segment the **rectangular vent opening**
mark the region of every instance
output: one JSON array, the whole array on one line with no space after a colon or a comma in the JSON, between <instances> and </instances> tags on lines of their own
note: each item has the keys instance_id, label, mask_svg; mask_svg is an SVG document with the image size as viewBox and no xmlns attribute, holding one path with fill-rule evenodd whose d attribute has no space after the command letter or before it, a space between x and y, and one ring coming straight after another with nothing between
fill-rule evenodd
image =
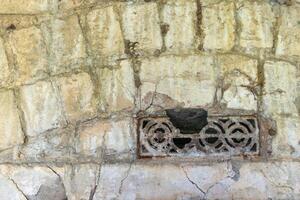
<instances>
[{"instance_id":1,"label":"rectangular vent opening","mask_svg":"<svg viewBox=\"0 0 300 200\"><path fill-rule=\"evenodd\" d=\"M150 117L145 117L139 118L139 125L138 129L139 139L139 157L172 156L180 156L189 157L215 155L228 155L232 156L249 154L253 155L257 155L259 150L259 133L258 122L255 117L243 116L208 116L205 110L194 110L172 111L166 111L166 116Z\"/></svg>"}]
</instances>

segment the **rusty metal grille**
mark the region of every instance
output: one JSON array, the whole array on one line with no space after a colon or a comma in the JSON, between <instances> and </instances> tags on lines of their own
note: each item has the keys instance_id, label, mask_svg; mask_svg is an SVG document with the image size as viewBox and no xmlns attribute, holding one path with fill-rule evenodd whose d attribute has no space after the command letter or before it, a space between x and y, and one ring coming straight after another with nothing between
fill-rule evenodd
<instances>
[{"instance_id":1,"label":"rusty metal grille","mask_svg":"<svg viewBox=\"0 0 300 200\"><path fill-rule=\"evenodd\" d=\"M259 142L259 132L257 119L253 117L209 117L208 122L199 132L191 133L183 133L172 124L168 117L160 117L156 118L140 118L138 130L139 134L139 153L141 157L166 156L201 156L225 154L230 155L258 154Z\"/></svg>"}]
</instances>

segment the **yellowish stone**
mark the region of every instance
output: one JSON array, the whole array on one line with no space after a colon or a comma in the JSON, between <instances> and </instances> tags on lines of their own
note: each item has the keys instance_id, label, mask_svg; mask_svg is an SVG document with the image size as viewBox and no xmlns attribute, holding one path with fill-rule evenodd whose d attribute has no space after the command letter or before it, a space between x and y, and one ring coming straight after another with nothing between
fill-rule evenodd
<instances>
[{"instance_id":1,"label":"yellowish stone","mask_svg":"<svg viewBox=\"0 0 300 200\"><path fill-rule=\"evenodd\" d=\"M77 7L81 5L82 5L85 0L59 0L58 3L58 8L63 10L72 9Z\"/></svg>"},{"instance_id":2,"label":"yellowish stone","mask_svg":"<svg viewBox=\"0 0 300 200\"><path fill-rule=\"evenodd\" d=\"M75 74L68 77L63 77L58 80L62 98L63 104L64 109L69 120L83 120L94 115L96 112L96 108L94 96L94 87L90 77L87 73L81 73L79 74Z\"/></svg>"},{"instance_id":3,"label":"yellowish stone","mask_svg":"<svg viewBox=\"0 0 300 200\"><path fill-rule=\"evenodd\" d=\"M196 49L197 45L196 40L196 18L197 6L195 1L187 1L175 0L177 1L172 0L167 2L163 7L162 12L162 21L166 26L167 32L165 38L165 43L166 47L169 51L176 52L187 52L188 50L192 50ZM183 29L185 31L179 31Z\"/></svg>"},{"instance_id":4,"label":"yellowish stone","mask_svg":"<svg viewBox=\"0 0 300 200\"><path fill-rule=\"evenodd\" d=\"M273 140L272 147L273 155L277 157L288 157L286 156L300 157L300 148L299 144L300 138L299 132L300 128L300 118L298 117L297 117L276 116L272 118L276 121L277 129L277 133L274 138Z\"/></svg>"},{"instance_id":5,"label":"yellowish stone","mask_svg":"<svg viewBox=\"0 0 300 200\"><path fill-rule=\"evenodd\" d=\"M131 134L131 124L132 122L129 118L124 120L116 121L109 120L99 121L95 123L90 124L82 128L79 133L79 137L77 149L80 154L91 155L101 155L101 149L105 149L105 153L112 155L114 154L119 155L123 153L127 153L134 145L134 140Z\"/></svg>"},{"instance_id":6,"label":"yellowish stone","mask_svg":"<svg viewBox=\"0 0 300 200\"><path fill-rule=\"evenodd\" d=\"M107 112L111 112L120 111L126 109L132 109L134 106L135 89L133 69L132 68L129 61L126 60L121 62L119 69L115 69L105 68L99 70L99 81L100 86L99 90L100 96L100 110Z\"/></svg>"},{"instance_id":7,"label":"yellowish stone","mask_svg":"<svg viewBox=\"0 0 300 200\"><path fill-rule=\"evenodd\" d=\"M74 68L79 68L78 64L82 63L82 60L86 57L85 46L83 35L79 24L77 16L73 15L63 20L57 19L52 23L52 38L51 47L53 59L54 61L51 66L52 73L56 73L68 71Z\"/></svg>"},{"instance_id":8,"label":"yellowish stone","mask_svg":"<svg viewBox=\"0 0 300 200\"><path fill-rule=\"evenodd\" d=\"M149 94L157 93L167 95L168 98L184 104L186 106L201 106L210 105L212 104L216 88L216 78L217 72L213 65L213 59L209 56L187 56L183 57L179 56L163 56L165 57L146 59L142 60L140 76L142 82L141 91L142 106L143 108L147 107L149 103L146 98Z\"/></svg>"},{"instance_id":9,"label":"yellowish stone","mask_svg":"<svg viewBox=\"0 0 300 200\"><path fill-rule=\"evenodd\" d=\"M203 45L204 50L217 50L226 51L230 50L234 46L235 36L235 26L236 24L234 14L234 3L230 1L220 1L220 3L216 3L208 4L202 7L202 29L204 34Z\"/></svg>"},{"instance_id":10,"label":"yellowish stone","mask_svg":"<svg viewBox=\"0 0 300 200\"><path fill-rule=\"evenodd\" d=\"M271 61L267 61L264 66L264 74L265 80L263 101L265 114L272 115L276 114L280 115L281 114L286 115L286 114L294 116L299 116L300 107L299 103L300 93L300 82L299 69L295 66L289 63L280 61L278 62Z\"/></svg>"},{"instance_id":11,"label":"yellowish stone","mask_svg":"<svg viewBox=\"0 0 300 200\"><path fill-rule=\"evenodd\" d=\"M2 38L0 38L0 86L7 84L7 83L11 77L11 70L9 68L8 63L7 56L5 52L4 46L4 42Z\"/></svg>"},{"instance_id":12,"label":"yellowish stone","mask_svg":"<svg viewBox=\"0 0 300 200\"><path fill-rule=\"evenodd\" d=\"M257 110L257 97L255 91L257 84L258 63L257 60L241 56L231 55L222 55L217 57L217 64L220 68L220 77L219 81L222 81L222 86L223 90L222 95L220 101L226 104L228 108L240 109L251 110Z\"/></svg>"},{"instance_id":13,"label":"yellowish stone","mask_svg":"<svg viewBox=\"0 0 300 200\"><path fill-rule=\"evenodd\" d=\"M245 48L272 48L273 44L273 28L275 21L275 16L272 10L271 4L267 2L254 2L244 1L238 5L238 16L241 24L240 39L240 45Z\"/></svg>"},{"instance_id":14,"label":"yellowish stone","mask_svg":"<svg viewBox=\"0 0 300 200\"><path fill-rule=\"evenodd\" d=\"M0 92L0 111L1 115L0 120L0 150L1 150L14 146L22 144L24 138L21 126L20 120L15 102L15 100L14 95L12 91L8 91L4 92Z\"/></svg>"},{"instance_id":15,"label":"yellowish stone","mask_svg":"<svg viewBox=\"0 0 300 200\"><path fill-rule=\"evenodd\" d=\"M0 13L7 14L31 14L43 12L49 10L50 6L49 1L47 0L1 0Z\"/></svg>"},{"instance_id":16,"label":"yellowish stone","mask_svg":"<svg viewBox=\"0 0 300 200\"><path fill-rule=\"evenodd\" d=\"M300 56L300 5L298 6L281 7L281 22L279 26L278 40L276 50L276 55L283 56Z\"/></svg>"},{"instance_id":17,"label":"yellowish stone","mask_svg":"<svg viewBox=\"0 0 300 200\"><path fill-rule=\"evenodd\" d=\"M89 38L91 44L92 52L96 57L107 57L118 58L124 54L124 48L125 50L124 43L120 23L117 18L117 14L114 10L112 5L104 8L93 10L87 14L87 21L89 28L88 34Z\"/></svg>"},{"instance_id":18,"label":"yellowish stone","mask_svg":"<svg viewBox=\"0 0 300 200\"><path fill-rule=\"evenodd\" d=\"M41 30L35 27L28 28L14 31L10 36L10 40L12 47L14 55L15 54L18 67L18 83L27 83L31 82L36 79L44 77L46 75L48 62L47 59L47 52L45 43L42 36Z\"/></svg>"},{"instance_id":19,"label":"yellowish stone","mask_svg":"<svg viewBox=\"0 0 300 200\"><path fill-rule=\"evenodd\" d=\"M21 87L21 106L25 116L26 123L27 135L31 136L35 136L50 129L54 129L59 127L65 123L62 113L62 109L59 103L59 99L57 90L56 90L51 82L41 81L32 85L28 85Z\"/></svg>"},{"instance_id":20,"label":"yellowish stone","mask_svg":"<svg viewBox=\"0 0 300 200\"><path fill-rule=\"evenodd\" d=\"M153 2L149 3L139 4L127 4L123 10L122 19L123 31L125 39L131 42L138 42L138 48L145 52L152 53L156 51L161 49L162 45L162 38L160 29L160 25L157 4Z\"/></svg>"}]
</instances>

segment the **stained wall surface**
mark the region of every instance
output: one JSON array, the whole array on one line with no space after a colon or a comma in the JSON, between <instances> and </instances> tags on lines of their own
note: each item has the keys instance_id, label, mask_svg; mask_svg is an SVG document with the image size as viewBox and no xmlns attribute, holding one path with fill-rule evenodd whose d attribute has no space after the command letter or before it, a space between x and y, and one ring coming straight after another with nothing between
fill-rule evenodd
<instances>
[{"instance_id":1,"label":"stained wall surface","mask_svg":"<svg viewBox=\"0 0 300 200\"><path fill-rule=\"evenodd\" d=\"M142 200L239 199L300 199L300 0L101 0L0 0L0 199L11 200L130 200L137 199ZM259 157L196 157L139 159L137 155L137 117L176 107L197 107L206 109L210 113L231 113L252 115L263 121L261 128L264 146Z\"/></svg>"}]
</instances>

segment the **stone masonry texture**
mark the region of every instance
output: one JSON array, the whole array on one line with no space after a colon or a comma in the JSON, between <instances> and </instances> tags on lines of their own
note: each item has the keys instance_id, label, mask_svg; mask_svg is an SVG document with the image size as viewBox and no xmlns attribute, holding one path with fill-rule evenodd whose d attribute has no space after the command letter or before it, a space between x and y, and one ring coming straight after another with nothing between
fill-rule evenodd
<instances>
[{"instance_id":1,"label":"stone masonry texture","mask_svg":"<svg viewBox=\"0 0 300 200\"><path fill-rule=\"evenodd\" d=\"M271 200L300 199L300 0L0 0L0 200L195 200L206 199ZM260 154L255 156L229 156L142 158L138 156L138 141L137 120L140 116L157 114L172 108L202 108L208 111L208 115L219 114L256 116L260 123Z\"/></svg>"}]
</instances>

